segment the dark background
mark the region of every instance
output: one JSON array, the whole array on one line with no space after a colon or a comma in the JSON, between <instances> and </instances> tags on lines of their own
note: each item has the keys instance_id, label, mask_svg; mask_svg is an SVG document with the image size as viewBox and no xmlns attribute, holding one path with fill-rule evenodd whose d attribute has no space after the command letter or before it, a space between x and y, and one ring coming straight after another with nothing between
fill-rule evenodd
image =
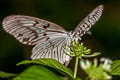
<instances>
[{"instance_id":1,"label":"dark background","mask_svg":"<svg viewBox=\"0 0 120 80\"><path fill-rule=\"evenodd\" d=\"M120 58L120 13L120 0L0 0L0 70L8 72L18 73L25 69L23 68L15 66L17 65L15 64L25 59L29 59L31 52L30 54L32 47L30 46L24 45L20 43L14 38L6 33L2 28L2 25L1 25L3 18L4 18L9 15L13 15L16 14L32 16L44 19L55 23L60 25L69 31L74 29L82 19L86 16L96 7L101 4L105 5L104 6L104 9L103 14L99 21L91 28L92 35L86 35L82 37L82 41L88 48L92 49L92 53L93 52L97 51L102 53L103 54L98 57L105 57L115 60ZM74 61L72 60L69 66L72 68L73 68ZM79 75L82 75L83 72L79 72Z\"/></svg>"}]
</instances>

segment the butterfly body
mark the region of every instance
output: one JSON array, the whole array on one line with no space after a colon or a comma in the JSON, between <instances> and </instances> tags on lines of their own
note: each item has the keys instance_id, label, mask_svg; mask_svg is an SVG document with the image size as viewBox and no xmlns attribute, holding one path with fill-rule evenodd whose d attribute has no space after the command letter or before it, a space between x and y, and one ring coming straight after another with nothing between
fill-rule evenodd
<instances>
[{"instance_id":1,"label":"butterfly body","mask_svg":"<svg viewBox=\"0 0 120 80\"><path fill-rule=\"evenodd\" d=\"M55 59L61 63L64 64L65 62L69 62L71 58L66 54L64 52L64 47L68 47L68 49L70 45L71 47L71 42L74 40L81 40L81 38L91 27L93 25L97 22L101 15L102 15L103 7L102 5L101 5L96 8L81 22L80 23L74 30L69 32L65 30L65 29L58 25L49 21L48 21L41 19L33 17L20 15L14 15L6 17L3 21L2 26L3 24L3 29L7 32L13 36L20 42L27 45L33 45L32 53L31 57L32 59L47 58L51 58Z\"/></svg>"}]
</instances>

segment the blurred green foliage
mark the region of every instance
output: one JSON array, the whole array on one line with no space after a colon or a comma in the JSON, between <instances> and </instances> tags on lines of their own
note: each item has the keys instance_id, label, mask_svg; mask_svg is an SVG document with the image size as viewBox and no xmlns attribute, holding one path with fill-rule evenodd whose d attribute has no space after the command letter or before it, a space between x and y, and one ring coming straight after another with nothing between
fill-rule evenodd
<instances>
[{"instance_id":1,"label":"blurred green foliage","mask_svg":"<svg viewBox=\"0 0 120 80\"><path fill-rule=\"evenodd\" d=\"M25 64L23 65L28 64L37 64L42 65L53 68L59 72L63 75L69 77L73 79L73 71L72 73L71 69L68 68L59 62L54 59L49 59L45 58L41 59L43 58L39 59L31 60L26 60L21 62L16 65L18 66L22 65Z\"/></svg>"},{"instance_id":2,"label":"blurred green foliage","mask_svg":"<svg viewBox=\"0 0 120 80\"><path fill-rule=\"evenodd\" d=\"M32 16L44 19L58 24L65 28L65 29L69 31L74 29L81 20L86 16L97 6L101 4L105 5L104 6L104 9L103 14L100 20L92 27L91 32L92 30L92 35L86 35L82 37L82 42L85 42L83 43L94 51L98 51L102 53L104 53L100 56L105 56L110 58L114 60L120 58L120 46L119 48L120 42L120 0L0 0L0 20L2 24L2 20L2 19L9 15L19 14L24 15ZM6 33L5 32L2 28L2 25L0 27L0 70L3 70L9 72L21 72L24 68L17 69L20 67L16 67L15 64L25 59L29 59L30 54L31 50L31 46L30 48L29 46L20 44L18 41L11 36ZM71 64L70 68L72 66Z\"/></svg>"},{"instance_id":3,"label":"blurred green foliage","mask_svg":"<svg viewBox=\"0 0 120 80\"><path fill-rule=\"evenodd\" d=\"M23 72L17 77L12 80L49 80L47 79L52 80L64 80L64 78L60 76L58 76L54 73L50 71L52 70L49 70L49 69L42 66L34 66L36 65L29 67L28 69Z\"/></svg>"}]
</instances>

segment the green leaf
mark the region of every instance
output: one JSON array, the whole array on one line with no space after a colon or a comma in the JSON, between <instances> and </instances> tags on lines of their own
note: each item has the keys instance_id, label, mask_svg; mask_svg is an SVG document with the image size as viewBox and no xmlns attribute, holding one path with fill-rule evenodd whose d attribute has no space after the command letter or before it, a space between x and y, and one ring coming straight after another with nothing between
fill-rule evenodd
<instances>
[{"instance_id":1,"label":"green leaf","mask_svg":"<svg viewBox=\"0 0 120 80\"><path fill-rule=\"evenodd\" d=\"M114 75L120 75L120 60L117 60L113 61L111 69L112 69L111 74Z\"/></svg>"},{"instance_id":2,"label":"green leaf","mask_svg":"<svg viewBox=\"0 0 120 80\"><path fill-rule=\"evenodd\" d=\"M11 78L17 76L17 74L8 73L6 72L0 71L0 78L7 78L5 79Z\"/></svg>"},{"instance_id":3,"label":"green leaf","mask_svg":"<svg viewBox=\"0 0 120 80\"><path fill-rule=\"evenodd\" d=\"M100 55L102 53L96 52L90 55L83 55L83 57L94 57Z\"/></svg>"},{"instance_id":4,"label":"green leaf","mask_svg":"<svg viewBox=\"0 0 120 80\"><path fill-rule=\"evenodd\" d=\"M38 65L33 65L35 66L32 66L27 69L18 76L12 80L64 80L63 77L59 76L58 76L54 73L49 70L48 68Z\"/></svg>"},{"instance_id":5,"label":"green leaf","mask_svg":"<svg viewBox=\"0 0 120 80\"><path fill-rule=\"evenodd\" d=\"M17 65L27 64L31 64L30 63L43 65L51 67L57 70L64 75L69 77L73 78L73 71L72 73L71 69L68 68L62 64L57 61L53 59L42 58L40 59L30 60L26 60L19 63Z\"/></svg>"}]
</instances>

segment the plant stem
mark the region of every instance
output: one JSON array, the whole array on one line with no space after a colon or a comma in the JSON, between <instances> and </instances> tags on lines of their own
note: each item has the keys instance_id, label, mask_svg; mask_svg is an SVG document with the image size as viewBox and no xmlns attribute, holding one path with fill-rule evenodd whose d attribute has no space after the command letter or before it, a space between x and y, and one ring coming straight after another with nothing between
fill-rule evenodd
<instances>
[{"instance_id":1,"label":"plant stem","mask_svg":"<svg viewBox=\"0 0 120 80\"><path fill-rule=\"evenodd\" d=\"M74 79L76 79L77 72L78 66L79 57L77 55L76 58L75 63L74 74Z\"/></svg>"}]
</instances>

